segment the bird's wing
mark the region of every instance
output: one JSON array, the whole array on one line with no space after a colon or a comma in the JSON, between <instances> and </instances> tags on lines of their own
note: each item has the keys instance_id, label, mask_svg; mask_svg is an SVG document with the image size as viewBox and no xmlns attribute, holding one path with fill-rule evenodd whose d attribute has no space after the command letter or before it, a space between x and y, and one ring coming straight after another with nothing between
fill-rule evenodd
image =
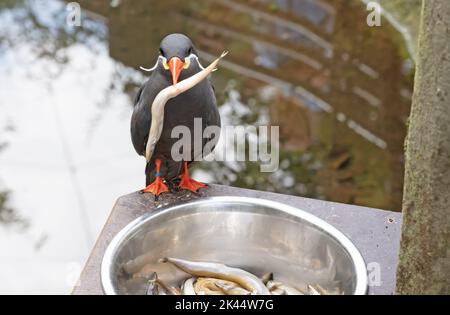
<instances>
[{"instance_id":1,"label":"bird's wing","mask_svg":"<svg viewBox=\"0 0 450 315\"><path fill-rule=\"evenodd\" d=\"M207 78L209 79L208 80L212 89L213 94L215 95L216 90L214 84L213 84L211 76Z\"/></svg>"},{"instance_id":2,"label":"bird's wing","mask_svg":"<svg viewBox=\"0 0 450 315\"><path fill-rule=\"evenodd\" d=\"M142 85L138 91L134 100L134 106L133 113L131 119L131 136L133 145L136 151L140 155L145 155L145 150L148 137L148 133L150 128L151 120L151 111L150 107L152 102L154 98L151 91L152 79L151 81L151 77L146 83Z\"/></svg>"},{"instance_id":3,"label":"bird's wing","mask_svg":"<svg viewBox=\"0 0 450 315\"><path fill-rule=\"evenodd\" d=\"M139 102L141 98L145 85L144 83L139 89L134 99L133 103L133 107L135 107Z\"/></svg>"},{"instance_id":4,"label":"bird's wing","mask_svg":"<svg viewBox=\"0 0 450 315\"><path fill-rule=\"evenodd\" d=\"M211 102L209 102L210 109L203 111L203 120L205 124L202 128L206 128L209 126L216 126L220 128L221 124L220 115L218 110L214 87L209 78L209 83L210 89L209 94L206 98L210 98ZM217 143L219 138L219 134L209 137L205 137L203 140L203 149L206 150L206 146L208 143L208 149L211 153L213 151Z\"/></svg>"}]
</instances>

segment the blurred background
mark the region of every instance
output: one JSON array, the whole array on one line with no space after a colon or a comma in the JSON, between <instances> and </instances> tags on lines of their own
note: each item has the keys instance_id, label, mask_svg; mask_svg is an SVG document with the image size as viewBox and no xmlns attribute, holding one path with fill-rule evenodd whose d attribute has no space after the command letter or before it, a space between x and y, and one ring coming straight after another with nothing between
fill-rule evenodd
<instances>
[{"instance_id":1,"label":"blurred background","mask_svg":"<svg viewBox=\"0 0 450 315\"><path fill-rule=\"evenodd\" d=\"M129 123L134 95L147 76L138 66L151 67L155 63L161 38L171 32L182 32L191 37L198 48L202 63L207 64L224 50L231 51L213 77L224 125L280 125L280 169L274 173L260 173L258 164L217 162L197 164L193 177L203 181L399 211L401 207L403 178L403 146L413 87L415 47L421 0L380 0L384 10L381 27L368 27L365 0L210 0L206 1L98 0L78 1L82 9L81 27L67 25L67 2L60 0L0 0L0 294L17 293L65 294L70 292L117 197L144 188L144 160L135 153L129 136Z\"/></svg>"}]
</instances>

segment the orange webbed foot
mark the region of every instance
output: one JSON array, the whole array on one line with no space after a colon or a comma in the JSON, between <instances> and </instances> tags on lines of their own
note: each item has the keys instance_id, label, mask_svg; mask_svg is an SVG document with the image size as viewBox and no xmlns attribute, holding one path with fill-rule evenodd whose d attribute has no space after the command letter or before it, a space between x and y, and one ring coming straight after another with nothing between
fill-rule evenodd
<instances>
[{"instance_id":1,"label":"orange webbed foot","mask_svg":"<svg viewBox=\"0 0 450 315\"><path fill-rule=\"evenodd\" d=\"M206 187L206 185L193 179L190 177L182 176L181 179L179 186L180 189L184 189L189 190L193 192L197 192L200 189L204 187Z\"/></svg>"},{"instance_id":2,"label":"orange webbed foot","mask_svg":"<svg viewBox=\"0 0 450 315\"><path fill-rule=\"evenodd\" d=\"M195 193L196 192L200 189L206 187L206 185L191 178L188 171L187 162L184 162L184 171L183 175L180 176L181 180L178 188L188 190Z\"/></svg>"},{"instance_id":3,"label":"orange webbed foot","mask_svg":"<svg viewBox=\"0 0 450 315\"><path fill-rule=\"evenodd\" d=\"M161 161L160 159L156 159L155 163L156 169L155 180L149 185L144 189L141 191L144 193L152 193L156 198L161 194L165 192L169 192L168 186L166 185L161 177L160 171Z\"/></svg>"},{"instance_id":4,"label":"orange webbed foot","mask_svg":"<svg viewBox=\"0 0 450 315\"><path fill-rule=\"evenodd\" d=\"M162 193L170 191L169 190L167 186L164 182L161 177L156 177L153 183L152 183L148 186L142 190L142 192L147 193L151 193L157 197L158 196Z\"/></svg>"}]
</instances>

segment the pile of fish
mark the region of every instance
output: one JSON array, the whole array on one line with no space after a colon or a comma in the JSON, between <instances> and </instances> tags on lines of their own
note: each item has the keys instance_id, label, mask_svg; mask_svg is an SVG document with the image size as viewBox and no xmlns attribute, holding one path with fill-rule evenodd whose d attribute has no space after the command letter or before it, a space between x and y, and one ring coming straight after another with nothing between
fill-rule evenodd
<instances>
[{"instance_id":1,"label":"pile of fish","mask_svg":"<svg viewBox=\"0 0 450 315\"><path fill-rule=\"evenodd\" d=\"M260 278L242 269L229 267L223 264L207 262L197 262L174 258L163 258L159 262L172 264L184 272L190 275L179 287L169 286L159 279L157 273L153 272L148 281L147 295L320 295L341 294L338 290L330 292L317 285L316 286L308 285L306 292L274 280L272 273L268 273Z\"/></svg>"}]
</instances>

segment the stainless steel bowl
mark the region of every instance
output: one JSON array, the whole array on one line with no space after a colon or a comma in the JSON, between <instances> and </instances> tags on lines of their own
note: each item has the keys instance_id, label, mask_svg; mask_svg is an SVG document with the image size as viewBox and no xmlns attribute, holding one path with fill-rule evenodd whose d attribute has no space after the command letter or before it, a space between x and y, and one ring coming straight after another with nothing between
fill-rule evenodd
<instances>
[{"instance_id":1,"label":"stainless steel bowl","mask_svg":"<svg viewBox=\"0 0 450 315\"><path fill-rule=\"evenodd\" d=\"M365 294L367 287L367 271L362 257L351 241L335 228L317 217L296 208L268 200L239 197L214 197L166 208L147 214L133 221L117 234L108 247L104 256L101 269L101 279L105 294L144 294L146 283L145 277L155 270L166 281L173 284L181 279L182 275L177 274L171 265L157 263L158 259L168 256L193 260L219 262L232 266L239 267L258 275L268 272L273 272L276 279L294 285L318 284L326 289L333 290L336 286L345 294Z\"/></svg>"}]
</instances>

